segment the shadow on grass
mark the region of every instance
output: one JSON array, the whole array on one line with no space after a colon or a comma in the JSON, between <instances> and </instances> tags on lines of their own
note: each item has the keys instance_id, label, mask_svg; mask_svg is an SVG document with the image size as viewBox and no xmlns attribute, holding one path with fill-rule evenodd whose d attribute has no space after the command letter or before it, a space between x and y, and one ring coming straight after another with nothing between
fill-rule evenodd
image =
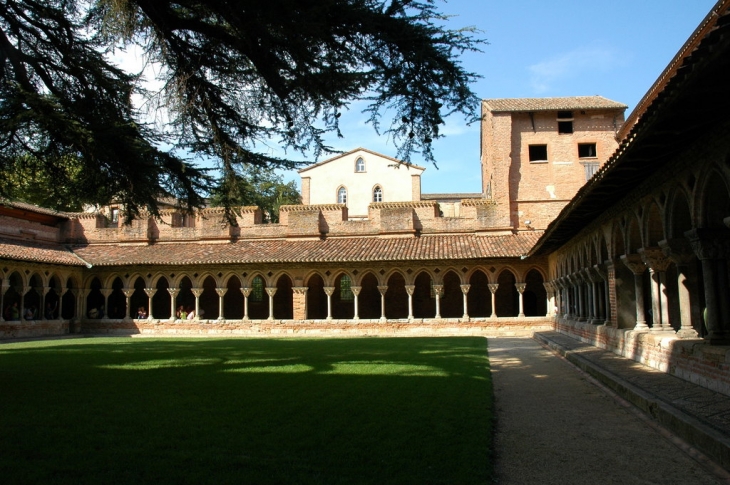
<instances>
[{"instance_id":1,"label":"shadow on grass","mask_svg":"<svg viewBox=\"0 0 730 485\"><path fill-rule=\"evenodd\" d=\"M0 475L12 482L96 483L100 482L223 483L486 483L491 477L492 393L485 338L459 338L325 339L317 340L233 339L207 340L89 339L4 345L0 349L0 380L7 391L0 404Z\"/></svg>"}]
</instances>

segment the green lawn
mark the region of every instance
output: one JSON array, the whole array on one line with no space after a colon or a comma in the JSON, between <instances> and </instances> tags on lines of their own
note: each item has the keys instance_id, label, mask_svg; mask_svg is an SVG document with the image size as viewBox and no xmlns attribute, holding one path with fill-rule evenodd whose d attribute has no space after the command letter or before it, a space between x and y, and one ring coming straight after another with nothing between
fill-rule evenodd
<instances>
[{"instance_id":1,"label":"green lawn","mask_svg":"<svg viewBox=\"0 0 730 485\"><path fill-rule=\"evenodd\" d=\"M154 339L96 338L0 344L0 482L5 483L190 483L284 483L288 484L413 483L475 484L491 481L492 393L486 338L454 338L258 339Z\"/></svg>"}]
</instances>

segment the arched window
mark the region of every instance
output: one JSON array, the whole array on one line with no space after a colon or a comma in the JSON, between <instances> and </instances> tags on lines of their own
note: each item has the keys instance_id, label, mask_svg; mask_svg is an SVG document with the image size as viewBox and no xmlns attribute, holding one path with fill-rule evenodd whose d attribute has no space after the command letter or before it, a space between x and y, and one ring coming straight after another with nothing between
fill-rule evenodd
<instances>
[{"instance_id":1,"label":"arched window","mask_svg":"<svg viewBox=\"0 0 730 485\"><path fill-rule=\"evenodd\" d=\"M338 203L342 204L346 204L347 202L347 192L346 188L342 187L341 186L338 190L337 197Z\"/></svg>"},{"instance_id":2,"label":"arched window","mask_svg":"<svg viewBox=\"0 0 730 485\"><path fill-rule=\"evenodd\" d=\"M359 173L364 172L365 172L365 163L363 158L359 158L356 160L355 171Z\"/></svg>"},{"instance_id":3,"label":"arched window","mask_svg":"<svg viewBox=\"0 0 730 485\"><path fill-rule=\"evenodd\" d=\"M382 190L380 186L376 186L373 191L373 202L382 202L383 196Z\"/></svg>"},{"instance_id":4,"label":"arched window","mask_svg":"<svg viewBox=\"0 0 730 485\"><path fill-rule=\"evenodd\" d=\"M252 291L250 297L252 301L257 302L263 301L264 287L263 280L260 276L256 276L252 281Z\"/></svg>"},{"instance_id":5,"label":"arched window","mask_svg":"<svg viewBox=\"0 0 730 485\"><path fill-rule=\"evenodd\" d=\"M340 279L340 299L343 301L354 301L354 295L351 290L351 278L347 275L343 275Z\"/></svg>"}]
</instances>

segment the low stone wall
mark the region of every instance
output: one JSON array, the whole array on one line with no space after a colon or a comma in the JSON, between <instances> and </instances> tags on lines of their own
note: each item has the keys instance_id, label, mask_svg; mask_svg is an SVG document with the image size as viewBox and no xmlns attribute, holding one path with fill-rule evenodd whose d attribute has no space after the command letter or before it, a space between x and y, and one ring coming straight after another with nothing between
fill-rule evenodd
<instances>
[{"instance_id":1,"label":"low stone wall","mask_svg":"<svg viewBox=\"0 0 730 485\"><path fill-rule=\"evenodd\" d=\"M86 334L181 336L344 336L478 335L485 336L531 336L534 331L553 330L551 319L542 317L478 319L467 321L456 319L442 319L390 320L383 322L377 319L371 320L227 320L219 321L215 320L191 322L178 320L134 320L130 321L118 320L104 320L86 321L82 323L81 332Z\"/></svg>"},{"instance_id":2,"label":"low stone wall","mask_svg":"<svg viewBox=\"0 0 730 485\"><path fill-rule=\"evenodd\" d=\"M0 340L7 339L65 335L69 333L69 322L56 320L54 321L4 321L0 322Z\"/></svg>"},{"instance_id":3,"label":"low stone wall","mask_svg":"<svg viewBox=\"0 0 730 485\"><path fill-rule=\"evenodd\" d=\"M558 319L555 325L555 330L587 343L641 363L704 387L730 396L730 346L712 346L702 339L681 339L672 333L656 333L615 328L562 319Z\"/></svg>"}]
</instances>

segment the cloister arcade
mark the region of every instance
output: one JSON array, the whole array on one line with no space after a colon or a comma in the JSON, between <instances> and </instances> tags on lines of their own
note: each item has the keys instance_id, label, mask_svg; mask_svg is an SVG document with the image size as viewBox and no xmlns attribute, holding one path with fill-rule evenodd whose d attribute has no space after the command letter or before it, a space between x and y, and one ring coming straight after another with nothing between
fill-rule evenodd
<instances>
[{"instance_id":1,"label":"cloister arcade","mask_svg":"<svg viewBox=\"0 0 730 485\"><path fill-rule=\"evenodd\" d=\"M194 321L247 320L371 320L458 319L463 320L552 315L552 294L544 283L546 271L538 266L499 264L439 267L368 269L291 269L283 267L259 269L223 267L212 269L180 267L89 270L58 268L45 268L40 265L18 263L1 269L2 287L0 303L5 310L1 318L9 321L8 309L15 306L21 319L26 319L28 307L36 310L34 319L93 320L134 320L138 309L143 308L149 320L179 320L179 310L184 309Z\"/></svg>"},{"instance_id":2,"label":"cloister arcade","mask_svg":"<svg viewBox=\"0 0 730 485\"><path fill-rule=\"evenodd\" d=\"M721 163L708 164L703 170L696 165L682 176L655 186L655 190L644 192L611 211L551 257L551 277L548 286L555 291L557 312L562 319L608 325L622 329L648 330L652 332L675 332L681 338L705 337L712 342L725 342L730 335L730 290L727 260L730 256L730 189L730 157Z\"/></svg>"}]
</instances>

